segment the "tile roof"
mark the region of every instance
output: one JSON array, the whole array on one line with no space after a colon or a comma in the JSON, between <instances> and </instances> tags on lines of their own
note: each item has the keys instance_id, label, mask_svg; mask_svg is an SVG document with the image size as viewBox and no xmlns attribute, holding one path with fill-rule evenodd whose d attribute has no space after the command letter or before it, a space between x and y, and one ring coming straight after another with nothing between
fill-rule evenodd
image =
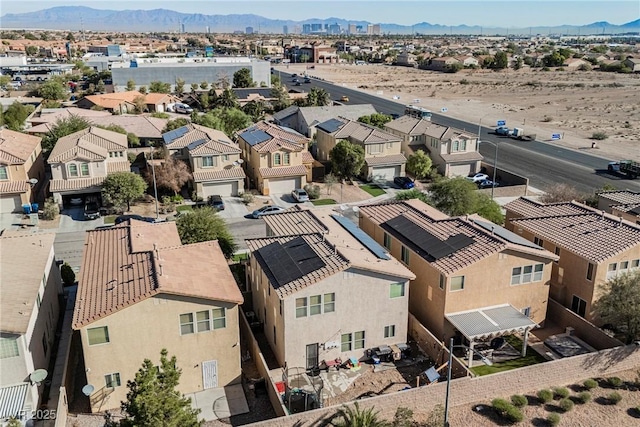
<instances>
[{"instance_id":1,"label":"tile roof","mask_svg":"<svg viewBox=\"0 0 640 427\"><path fill-rule=\"evenodd\" d=\"M224 135L226 140L209 140L189 150L191 156L211 155L228 154L238 154L242 152L238 145L234 143Z\"/></svg>"},{"instance_id":2,"label":"tile roof","mask_svg":"<svg viewBox=\"0 0 640 427\"><path fill-rule=\"evenodd\" d=\"M462 152L450 154L440 154L444 161L448 163L465 162L476 161L484 159L484 158L479 152L473 151L469 152Z\"/></svg>"},{"instance_id":3,"label":"tile roof","mask_svg":"<svg viewBox=\"0 0 640 427\"><path fill-rule=\"evenodd\" d=\"M240 151L237 145L222 131L191 123L182 128L175 138L169 141L164 140L166 147L172 150L184 148L195 142L202 141L213 143L203 150L213 153L235 153ZM170 133L166 133L162 136L167 138ZM196 151L200 146L199 144Z\"/></svg>"},{"instance_id":4,"label":"tile roof","mask_svg":"<svg viewBox=\"0 0 640 427\"><path fill-rule=\"evenodd\" d=\"M557 259L555 255L539 247L533 248L529 245L519 244L517 238L510 239L508 231L495 224L495 229L501 231L493 233L475 222L476 217L449 217L424 203L418 200L409 201L398 201L360 206L360 213L392 234L443 274L449 275L504 250L511 250L544 258ZM433 260L412 241L407 239L392 228L387 227L384 223L398 217L402 217L430 233L442 242L459 234L472 238L472 243L460 249L456 250L449 255Z\"/></svg>"},{"instance_id":5,"label":"tile roof","mask_svg":"<svg viewBox=\"0 0 640 427\"><path fill-rule=\"evenodd\" d=\"M612 205L611 208L614 209L619 212L632 213L637 214L635 215L640 215L640 203L632 203L628 204Z\"/></svg>"},{"instance_id":6,"label":"tile roof","mask_svg":"<svg viewBox=\"0 0 640 427\"><path fill-rule=\"evenodd\" d=\"M99 191L106 177L101 177L84 178L64 179L54 179L50 180L50 186L49 190L52 192L59 192L79 190L92 190Z\"/></svg>"},{"instance_id":7,"label":"tile roof","mask_svg":"<svg viewBox=\"0 0 640 427\"><path fill-rule=\"evenodd\" d=\"M260 175L264 178L272 178L294 176L299 176L306 175L307 171L305 165L297 165L299 166L270 167L260 168L259 171Z\"/></svg>"},{"instance_id":8,"label":"tile roof","mask_svg":"<svg viewBox=\"0 0 640 427\"><path fill-rule=\"evenodd\" d=\"M217 241L210 241L181 246L175 222L153 224L132 220L122 225L107 229L88 231L86 235L78 293L73 320L73 328L77 329L155 295L168 294L241 304L243 299ZM198 266L193 268L188 265Z\"/></svg>"},{"instance_id":9,"label":"tile roof","mask_svg":"<svg viewBox=\"0 0 640 427\"><path fill-rule=\"evenodd\" d=\"M593 211L582 205L565 202L545 204L522 197L506 204L504 209L515 213L519 216L524 217L545 217L561 215L567 215L589 213Z\"/></svg>"},{"instance_id":10,"label":"tile roof","mask_svg":"<svg viewBox=\"0 0 640 427\"><path fill-rule=\"evenodd\" d=\"M0 181L0 194L14 194L27 192L29 190L30 184L26 181Z\"/></svg>"},{"instance_id":11,"label":"tile roof","mask_svg":"<svg viewBox=\"0 0 640 427\"><path fill-rule=\"evenodd\" d=\"M0 163L7 165L22 164L26 162L40 144L42 138L4 128L0 130Z\"/></svg>"},{"instance_id":12,"label":"tile roof","mask_svg":"<svg viewBox=\"0 0 640 427\"><path fill-rule=\"evenodd\" d=\"M54 123L60 120L74 116L88 118L92 118L105 117L114 119L118 117L107 111L102 111L92 110L75 107L71 107L67 108L62 108L42 109L39 115L33 117L28 121L32 124L37 124Z\"/></svg>"},{"instance_id":13,"label":"tile roof","mask_svg":"<svg viewBox=\"0 0 640 427\"><path fill-rule=\"evenodd\" d=\"M366 157L365 159L367 166L378 166L397 165L406 163L407 161L406 157L402 154L392 154L394 155L378 156Z\"/></svg>"},{"instance_id":14,"label":"tile roof","mask_svg":"<svg viewBox=\"0 0 640 427\"><path fill-rule=\"evenodd\" d=\"M274 120L282 120L293 115L297 114L300 107L293 105L284 109L273 114L273 115Z\"/></svg>"},{"instance_id":15,"label":"tile roof","mask_svg":"<svg viewBox=\"0 0 640 427\"><path fill-rule=\"evenodd\" d=\"M353 105L324 106L316 107L303 107L299 108L299 115L304 123L308 126L326 121L339 116L351 120L356 120L363 116L377 113L377 111L372 104L357 104Z\"/></svg>"},{"instance_id":16,"label":"tile roof","mask_svg":"<svg viewBox=\"0 0 640 427\"><path fill-rule=\"evenodd\" d=\"M131 170L131 166L129 162L126 160L124 161L117 161L111 162L109 161L105 162L107 166L107 173L110 174L116 172L127 172Z\"/></svg>"},{"instance_id":17,"label":"tile roof","mask_svg":"<svg viewBox=\"0 0 640 427\"><path fill-rule=\"evenodd\" d=\"M0 284L0 328L2 332L23 334L27 331L32 312L36 304L37 295L45 272L48 276L47 264L53 255L54 233L26 233L20 232L8 233L4 232L0 238Z\"/></svg>"},{"instance_id":18,"label":"tile roof","mask_svg":"<svg viewBox=\"0 0 640 427\"><path fill-rule=\"evenodd\" d=\"M239 167L234 168L226 169L219 170L203 171L197 171L193 173L193 178L195 182L203 182L225 180L237 180L245 178L245 174L243 169Z\"/></svg>"},{"instance_id":19,"label":"tile roof","mask_svg":"<svg viewBox=\"0 0 640 427\"><path fill-rule=\"evenodd\" d=\"M49 156L48 163L63 163L77 158L90 161L93 160L103 160L107 158L109 152L122 151L128 147L127 136L120 133L99 128L95 126L87 128L61 138L56 143Z\"/></svg>"},{"instance_id":20,"label":"tile roof","mask_svg":"<svg viewBox=\"0 0 640 427\"><path fill-rule=\"evenodd\" d=\"M303 151L302 154L302 163L313 163L314 161L313 155L308 151Z\"/></svg>"},{"instance_id":21,"label":"tile roof","mask_svg":"<svg viewBox=\"0 0 640 427\"><path fill-rule=\"evenodd\" d=\"M627 190L622 190L618 191L611 191L599 192L598 195L600 197L605 198L620 204L627 204L640 203L640 192L636 192Z\"/></svg>"},{"instance_id":22,"label":"tile roof","mask_svg":"<svg viewBox=\"0 0 640 427\"><path fill-rule=\"evenodd\" d=\"M140 96L144 98L146 96L138 91L126 91L124 92L118 92L106 94L101 94L85 96L83 99L85 99L96 105L100 105L107 108L112 108L116 107L125 102L133 105L135 99Z\"/></svg>"},{"instance_id":23,"label":"tile roof","mask_svg":"<svg viewBox=\"0 0 640 427\"><path fill-rule=\"evenodd\" d=\"M392 142L397 142L401 140L401 138L372 126L342 117L340 117L331 120L337 120L343 124L336 130L328 133L337 139L346 139L351 138L364 144L368 144ZM317 127L321 128L322 124Z\"/></svg>"},{"instance_id":24,"label":"tile roof","mask_svg":"<svg viewBox=\"0 0 640 427\"><path fill-rule=\"evenodd\" d=\"M106 126L111 124L119 126L126 130L128 133L132 133L141 138L153 138L158 139L162 137L162 131L169 120L165 119L141 115L111 115L107 117L89 117L88 120L95 125Z\"/></svg>"},{"instance_id":25,"label":"tile roof","mask_svg":"<svg viewBox=\"0 0 640 427\"><path fill-rule=\"evenodd\" d=\"M243 130L239 131L237 135L244 140L243 134L258 131L262 131L271 137L250 147L261 153L268 153L281 150L297 152L306 151L306 147L309 141L308 138L292 129L264 121L261 121Z\"/></svg>"},{"instance_id":26,"label":"tile roof","mask_svg":"<svg viewBox=\"0 0 640 427\"><path fill-rule=\"evenodd\" d=\"M409 116L403 116L385 124L385 129L389 129L409 135L420 135L425 134L427 129L435 124L430 121Z\"/></svg>"}]
</instances>

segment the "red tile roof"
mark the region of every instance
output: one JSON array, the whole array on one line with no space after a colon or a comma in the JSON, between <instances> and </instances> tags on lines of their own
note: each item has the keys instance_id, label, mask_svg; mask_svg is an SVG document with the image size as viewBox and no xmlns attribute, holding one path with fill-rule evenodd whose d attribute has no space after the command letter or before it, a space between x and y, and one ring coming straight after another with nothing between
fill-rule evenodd
<instances>
[{"instance_id":1,"label":"red tile roof","mask_svg":"<svg viewBox=\"0 0 640 427\"><path fill-rule=\"evenodd\" d=\"M89 189L98 191L102 185L106 177L101 177L85 178L63 179L54 179L50 180L50 192L59 192L75 190L89 190Z\"/></svg>"},{"instance_id":2,"label":"red tile roof","mask_svg":"<svg viewBox=\"0 0 640 427\"><path fill-rule=\"evenodd\" d=\"M42 138L7 129L0 129L0 163L7 165L18 164L22 164L26 162L40 144Z\"/></svg>"},{"instance_id":3,"label":"red tile roof","mask_svg":"<svg viewBox=\"0 0 640 427\"><path fill-rule=\"evenodd\" d=\"M193 177L195 182L202 182L224 180L237 180L245 178L245 174L242 168L236 167L237 168L225 169L221 170L203 171L194 172Z\"/></svg>"},{"instance_id":4,"label":"red tile roof","mask_svg":"<svg viewBox=\"0 0 640 427\"><path fill-rule=\"evenodd\" d=\"M405 164L407 160L403 154L394 154L392 155L381 156L367 157L365 159L367 166L377 166L398 165Z\"/></svg>"},{"instance_id":5,"label":"red tile roof","mask_svg":"<svg viewBox=\"0 0 640 427\"><path fill-rule=\"evenodd\" d=\"M15 194L27 192L29 190L30 184L26 181L0 181L0 194Z\"/></svg>"},{"instance_id":6,"label":"red tile roof","mask_svg":"<svg viewBox=\"0 0 640 427\"><path fill-rule=\"evenodd\" d=\"M545 204L525 198L521 197L505 205L505 209L515 213L519 216L526 217L544 217L560 215L566 215L588 213L592 211L583 205L582 205L565 202L549 204Z\"/></svg>"},{"instance_id":7,"label":"red tile roof","mask_svg":"<svg viewBox=\"0 0 640 427\"><path fill-rule=\"evenodd\" d=\"M264 178L273 178L293 176L299 176L306 175L307 171L305 165L297 165L299 166L279 167L272 167L260 168L259 171L260 175Z\"/></svg>"}]
</instances>

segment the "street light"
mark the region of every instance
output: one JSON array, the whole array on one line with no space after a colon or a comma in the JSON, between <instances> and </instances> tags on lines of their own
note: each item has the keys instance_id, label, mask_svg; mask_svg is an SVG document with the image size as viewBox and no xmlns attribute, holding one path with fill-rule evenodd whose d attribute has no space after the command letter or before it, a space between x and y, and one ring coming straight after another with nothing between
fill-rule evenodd
<instances>
[{"instance_id":1,"label":"street light","mask_svg":"<svg viewBox=\"0 0 640 427\"><path fill-rule=\"evenodd\" d=\"M454 345L454 340L455 339L451 338L449 348L449 357L447 365L447 374L446 395L445 399L444 422L444 427L449 427L449 406L450 386L452 371L453 349L459 347L469 350L474 353L479 355L483 363L489 366L494 365L491 361L475 350L474 349L461 344L459 345ZM471 359L474 356L470 356Z\"/></svg>"}]
</instances>

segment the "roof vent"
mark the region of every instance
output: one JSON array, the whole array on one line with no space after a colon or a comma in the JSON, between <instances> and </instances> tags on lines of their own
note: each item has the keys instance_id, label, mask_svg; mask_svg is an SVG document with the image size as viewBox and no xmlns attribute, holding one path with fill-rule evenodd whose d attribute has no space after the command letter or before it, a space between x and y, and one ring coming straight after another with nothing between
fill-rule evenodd
<instances>
[{"instance_id":1,"label":"roof vent","mask_svg":"<svg viewBox=\"0 0 640 427\"><path fill-rule=\"evenodd\" d=\"M621 226L623 222L623 217L621 216L619 216L619 226Z\"/></svg>"},{"instance_id":2,"label":"roof vent","mask_svg":"<svg viewBox=\"0 0 640 427\"><path fill-rule=\"evenodd\" d=\"M605 212L603 209L601 212L601 219L604 219L605 217Z\"/></svg>"}]
</instances>

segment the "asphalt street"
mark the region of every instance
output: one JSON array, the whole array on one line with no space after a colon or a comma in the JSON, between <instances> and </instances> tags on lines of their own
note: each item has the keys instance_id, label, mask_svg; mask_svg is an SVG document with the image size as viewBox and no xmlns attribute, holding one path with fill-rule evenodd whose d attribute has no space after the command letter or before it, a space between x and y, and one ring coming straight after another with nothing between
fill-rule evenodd
<instances>
[{"instance_id":1,"label":"asphalt street","mask_svg":"<svg viewBox=\"0 0 640 427\"><path fill-rule=\"evenodd\" d=\"M73 269L76 274L79 272L82 260L82 254L84 245L85 231L76 231L72 232L57 232L54 244L54 250L57 260L61 260L68 263Z\"/></svg>"}]
</instances>

